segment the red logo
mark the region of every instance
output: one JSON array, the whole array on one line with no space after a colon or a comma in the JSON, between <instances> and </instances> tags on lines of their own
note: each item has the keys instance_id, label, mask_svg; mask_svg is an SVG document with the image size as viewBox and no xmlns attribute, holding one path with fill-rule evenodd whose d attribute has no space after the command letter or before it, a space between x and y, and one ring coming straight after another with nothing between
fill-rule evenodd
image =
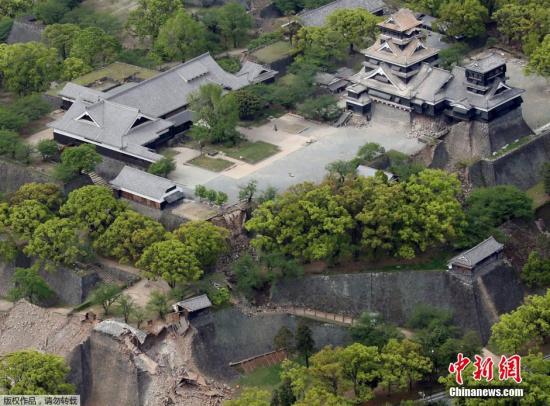
<instances>
[{"instance_id":1,"label":"red logo","mask_svg":"<svg viewBox=\"0 0 550 406\"><path fill-rule=\"evenodd\" d=\"M502 355L498 364L499 380L502 381L512 379L517 383L522 383L521 372L521 357L518 355L514 355L507 357L506 355ZM491 357L484 358L478 355L475 355L473 378L476 381L480 381L484 379L488 382L493 381L494 367L494 363ZM450 373L455 375L456 384L463 385L462 371L472 362L468 357L464 357L462 353L457 354L457 361L450 364L448 369Z\"/></svg>"}]
</instances>

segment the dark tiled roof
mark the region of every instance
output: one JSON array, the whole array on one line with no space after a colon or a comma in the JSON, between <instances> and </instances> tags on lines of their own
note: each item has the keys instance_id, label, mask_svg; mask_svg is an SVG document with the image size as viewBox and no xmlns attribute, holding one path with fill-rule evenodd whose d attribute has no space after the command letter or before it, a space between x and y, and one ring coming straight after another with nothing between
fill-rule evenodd
<instances>
[{"instance_id":1,"label":"dark tiled roof","mask_svg":"<svg viewBox=\"0 0 550 406\"><path fill-rule=\"evenodd\" d=\"M405 8L400 9L389 17L386 20L379 24L379 26L385 28L390 29L394 31L404 32L421 25L421 22L416 18L414 13L410 10Z\"/></svg>"},{"instance_id":2,"label":"dark tiled roof","mask_svg":"<svg viewBox=\"0 0 550 406\"><path fill-rule=\"evenodd\" d=\"M469 70L481 73L485 73L490 71L500 66L505 65L506 61L501 57L493 53L483 58L478 59L473 61L465 67L468 71Z\"/></svg>"},{"instance_id":3,"label":"dark tiled roof","mask_svg":"<svg viewBox=\"0 0 550 406\"><path fill-rule=\"evenodd\" d=\"M182 308L188 311L188 312L192 312L211 307L212 304L207 295L203 293L203 295L198 296L181 301L175 304L173 308L177 309L177 307Z\"/></svg>"},{"instance_id":4,"label":"dark tiled roof","mask_svg":"<svg viewBox=\"0 0 550 406\"><path fill-rule=\"evenodd\" d=\"M469 268L475 267L476 265L492 255L499 252L503 249L503 245L497 241L492 236L480 243L474 247L466 251L455 257L449 261L449 265L456 265L464 267Z\"/></svg>"},{"instance_id":5,"label":"dark tiled roof","mask_svg":"<svg viewBox=\"0 0 550 406\"><path fill-rule=\"evenodd\" d=\"M161 202L166 199L168 189L178 186L173 182L169 180L132 167L124 166L116 178L110 181L110 184L117 189L123 189L152 199L156 201ZM175 189L171 192L175 193L182 190L178 189Z\"/></svg>"},{"instance_id":6,"label":"dark tiled roof","mask_svg":"<svg viewBox=\"0 0 550 406\"><path fill-rule=\"evenodd\" d=\"M342 9L351 9L362 8L367 10L372 13L378 12L385 7L385 3L381 0L337 0L312 10L306 10L298 14L299 19L304 26L323 26L327 17L335 11Z\"/></svg>"}]
</instances>

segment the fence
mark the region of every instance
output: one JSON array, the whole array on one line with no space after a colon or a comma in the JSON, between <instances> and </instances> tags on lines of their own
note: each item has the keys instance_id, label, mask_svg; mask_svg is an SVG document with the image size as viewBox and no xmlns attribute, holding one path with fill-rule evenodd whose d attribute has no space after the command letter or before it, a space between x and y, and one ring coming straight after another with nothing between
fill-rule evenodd
<instances>
[{"instance_id":1,"label":"fence","mask_svg":"<svg viewBox=\"0 0 550 406\"><path fill-rule=\"evenodd\" d=\"M244 373L248 373L260 367L264 367L269 366L280 363L287 358L287 354L285 350L281 349L282 350L273 351L235 362L230 362L229 366L242 369Z\"/></svg>"},{"instance_id":2,"label":"fence","mask_svg":"<svg viewBox=\"0 0 550 406\"><path fill-rule=\"evenodd\" d=\"M347 325L353 325L355 322L355 318L341 314L330 313L322 311L311 309L302 308L294 306L286 307L281 309L287 313L299 316L316 319L324 321Z\"/></svg>"}]
</instances>

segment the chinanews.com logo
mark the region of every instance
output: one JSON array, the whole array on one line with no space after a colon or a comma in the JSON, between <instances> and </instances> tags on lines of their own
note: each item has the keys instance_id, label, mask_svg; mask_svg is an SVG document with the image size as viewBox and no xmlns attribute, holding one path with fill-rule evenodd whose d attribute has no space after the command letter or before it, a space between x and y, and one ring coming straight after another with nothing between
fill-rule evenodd
<instances>
[{"instance_id":1,"label":"chinanews.com logo","mask_svg":"<svg viewBox=\"0 0 550 406\"><path fill-rule=\"evenodd\" d=\"M502 382L510 382L513 386L522 383L521 370L521 357L518 355L507 356L502 354L498 363L498 377L495 376L494 360L490 357L483 357L476 355L473 363L474 369L472 375L475 384L471 386L464 385L463 374L467 366L473 362L468 357L464 357L462 353L458 353L456 362L449 364L448 372L453 375L458 386L449 387L449 396L452 397L523 397L525 389L512 386L509 387L492 385L484 387L477 383L486 382L489 384L493 381L497 379Z\"/></svg>"}]
</instances>

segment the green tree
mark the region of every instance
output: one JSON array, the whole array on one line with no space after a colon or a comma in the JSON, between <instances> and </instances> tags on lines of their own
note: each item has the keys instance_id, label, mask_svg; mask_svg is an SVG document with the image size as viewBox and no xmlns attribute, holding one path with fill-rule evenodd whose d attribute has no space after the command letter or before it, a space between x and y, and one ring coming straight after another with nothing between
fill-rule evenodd
<instances>
[{"instance_id":1,"label":"green tree","mask_svg":"<svg viewBox=\"0 0 550 406\"><path fill-rule=\"evenodd\" d=\"M300 322L297 328L295 338L295 347L297 351L300 355L304 357L307 369L309 367L309 359L314 349L315 343L313 338L311 329L304 323Z\"/></svg>"},{"instance_id":2,"label":"green tree","mask_svg":"<svg viewBox=\"0 0 550 406\"><path fill-rule=\"evenodd\" d=\"M62 74L62 79L68 81L72 80L92 71L94 69L80 58L73 57L69 57L63 61Z\"/></svg>"},{"instance_id":3,"label":"green tree","mask_svg":"<svg viewBox=\"0 0 550 406\"><path fill-rule=\"evenodd\" d=\"M508 1L502 1L501 5L493 15L493 19L497 22L497 28L501 35L508 43L512 42L519 43L535 39L537 43L541 42L550 29L549 25L550 11L547 4L535 1L524 1L520 2Z\"/></svg>"},{"instance_id":4,"label":"green tree","mask_svg":"<svg viewBox=\"0 0 550 406\"><path fill-rule=\"evenodd\" d=\"M157 242L146 249L136 265L143 270L146 277L154 279L158 277L162 278L173 288L179 283L185 283L198 280L201 276L203 272L200 268L200 263L197 259L192 249L181 242L177 240L172 239L165 241Z\"/></svg>"},{"instance_id":5,"label":"green tree","mask_svg":"<svg viewBox=\"0 0 550 406\"><path fill-rule=\"evenodd\" d=\"M345 406L350 404L346 399L340 396L336 395L325 389L317 386L314 386L305 393L305 398L295 403L295 406Z\"/></svg>"},{"instance_id":6,"label":"green tree","mask_svg":"<svg viewBox=\"0 0 550 406\"><path fill-rule=\"evenodd\" d=\"M330 163L326 166L326 168L329 177L335 179L337 183L341 184L349 177L355 177L357 174L357 164L353 161L338 160Z\"/></svg>"},{"instance_id":7,"label":"green tree","mask_svg":"<svg viewBox=\"0 0 550 406\"><path fill-rule=\"evenodd\" d=\"M15 157L15 151L16 153L15 147L21 143L21 139L16 132L9 130L0 130L0 155L5 155L11 158Z\"/></svg>"},{"instance_id":8,"label":"green tree","mask_svg":"<svg viewBox=\"0 0 550 406\"><path fill-rule=\"evenodd\" d=\"M298 112L305 117L309 119L321 121L334 121L342 114L342 109L337 104L337 99L332 95L323 95L312 98L306 100L298 106Z\"/></svg>"},{"instance_id":9,"label":"green tree","mask_svg":"<svg viewBox=\"0 0 550 406\"><path fill-rule=\"evenodd\" d=\"M336 62L343 59L349 44L341 34L329 26L318 27L316 26L309 26L307 27L302 27L298 32L296 36L296 48L304 54L304 59L316 66L323 67L330 67Z\"/></svg>"},{"instance_id":10,"label":"green tree","mask_svg":"<svg viewBox=\"0 0 550 406\"><path fill-rule=\"evenodd\" d=\"M339 394L342 388L343 382L343 365L341 361L341 354L342 350L340 347L334 348L330 345L325 347L313 355L310 360L310 367L309 372L314 380L314 384L318 384L322 388L335 395Z\"/></svg>"},{"instance_id":11,"label":"green tree","mask_svg":"<svg viewBox=\"0 0 550 406\"><path fill-rule=\"evenodd\" d=\"M45 161L56 157L59 151L57 143L53 140L49 139L43 139L37 143L36 149L41 155L43 160Z\"/></svg>"},{"instance_id":12,"label":"green tree","mask_svg":"<svg viewBox=\"0 0 550 406\"><path fill-rule=\"evenodd\" d=\"M295 258L302 258L306 260L333 259L338 257L349 249L349 232L353 224L353 220L345 209L338 202L329 186L317 187L310 183L305 183L291 188L284 194L262 204L254 212L252 217L245 225L246 229L257 234L251 243L255 248L269 251L278 251Z\"/></svg>"},{"instance_id":13,"label":"green tree","mask_svg":"<svg viewBox=\"0 0 550 406\"><path fill-rule=\"evenodd\" d=\"M501 315L499 321L493 325L491 329L492 333L490 342L494 345L501 351L507 353L516 353L524 348L529 344L530 349L544 343L550 336L550 314L547 309L550 309L550 289L548 289L545 295L535 295L527 297L524 303L512 312Z\"/></svg>"},{"instance_id":14,"label":"green tree","mask_svg":"<svg viewBox=\"0 0 550 406\"><path fill-rule=\"evenodd\" d=\"M115 311L123 316L125 323L128 323L130 317L134 312L135 302L129 295L125 294L121 294L117 299L115 303Z\"/></svg>"},{"instance_id":15,"label":"green tree","mask_svg":"<svg viewBox=\"0 0 550 406\"><path fill-rule=\"evenodd\" d=\"M244 255L232 264L231 270L235 274L237 281L237 289L245 294L249 298L253 297L254 290L258 290L264 287L270 280L269 276L257 261L256 261L249 255Z\"/></svg>"},{"instance_id":16,"label":"green tree","mask_svg":"<svg viewBox=\"0 0 550 406\"><path fill-rule=\"evenodd\" d=\"M547 34L542 42L534 51L531 55L526 69L528 73L534 73L546 77L550 77L550 34Z\"/></svg>"},{"instance_id":17,"label":"green tree","mask_svg":"<svg viewBox=\"0 0 550 406\"><path fill-rule=\"evenodd\" d=\"M370 142L363 145L358 151L356 157L360 159L362 163L368 163L376 158L381 155L385 153L385 148L380 145L379 143Z\"/></svg>"},{"instance_id":18,"label":"green tree","mask_svg":"<svg viewBox=\"0 0 550 406\"><path fill-rule=\"evenodd\" d=\"M267 108L268 104L267 100L256 92L250 89L250 87L245 87L245 88L234 91L233 94L238 107L239 118L242 120L253 120L261 116L263 110Z\"/></svg>"},{"instance_id":19,"label":"green tree","mask_svg":"<svg viewBox=\"0 0 550 406\"><path fill-rule=\"evenodd\" d=\"M34 304L39 304L51 298L54 294L54 293L42 277L38 274L38 265L36 264L29 268L16 268L12 280L14 288L9 291L8 296L13 302L23 298Z\"/></svg>"},{"instance_id":20,"label":"green tree","mask_svg":"<svg viewBox=\"0 0 550 406\"><path fill-rule=\"evenodd\" d=\"M52 24L60 22L63 17L69 10L69 6L65 1L53 0L46 0L39 2L35 5L34 10L35 16L46 24Z\"/></svg>"},{"instance_id":21,"label":"green tree","mask_svg":"<svg viewBox=\"0 0 550 406\"><path fill-rule=\"evenodd\" d=\"M108 34L99 27L89 27L82 30L76 34L73 40L70 52L70 56L79 59L89 66L97 66L112 62L116 59L121 47L116 37Z\"/></svg>"},{"instance_id":22,"label":"green tree","mask_svg":"<svg viewBox=\"0 0 550 406\"><path fill-rule=\"evenodd\" d=\"M39 226L52 217L52 215L48 208L41 203L35 200L25 200L20 203L12 207L10 211L9 222L10 229L17 235L22 238L28 240L33 234L38 226Z\"/></svg>"},{"instance_id":23,"label":"green tree","mask_svg":"<svg viewBox=\"0 0 550 406\"><path fill-rule=\"evenodd\" d=\"M158 35L161 28L169 18L183 8L183 2L180 0L138 0L138 7L130 12L127 22L127 28L135 35L143 39L148 38L155 39Z\"/></svg>"},{"instance_id":24,"label":"green tree","mask_svg":"<svg viewBox=\"0 0 550 406\"><path fill-rule=\"evenodd\" d=\"M381 352L382 367L381 372L381 383L386 386L388 393L390 393L393 386L403 389L408 388L411 392L413 383L421 379L432 370L432 364L430 359L420 354L422 350L419 344L407 339L399 341L395 339L390 339Z\"/></svg>"},{"instance_id":25,"label":"green tree","mask_svg":"<svg viewBox=\"0 0 550 406\"><path fill-rule=\"evenodd\" d=\"M196 120L191 130L192 137L200 141L213 142L213 143L228 142L235 144L240 136L236 129L236 125L238 120L238 107L234 97L232 94L223 95L221 86L214 84L205 84L196 92L189 97L189 101L190 109L197 114Z\"/></svg>"},{"instance_id":26,"label":"green tree","mask_svg":"<svg viewBox=\"0 0 550 406\"><path fill-rule=\"evenodd\" d=\"M381 373L381 360L378 347L374 346L366 346L359 343L355 343L346 347L340 352L339 357L342 367L342 374L344 378L352 382L355 398L365 401L373 398L373 390L377 385L380 379Z\"/></svg>"},{"instance_id":27,"label":"green tree","mask_svg":"<svg viewBox=\"0 0 550 406\"><path fill-rule=\"evenodd\" d=\"M248 203L251 203L257 191L257 181L255 180L251 180L245 185L240 185L239 188L239 198L240 200L244 200Z\"/></svg>"},{"instance_id":28,"label":"green tree","mask_svg":"<svg viewBox=\"0 0 550 406\"><path fill-rule=\"evenodd\" d=\"M131 315L134 319L136 323L138 329L140 328L141 324L145 319L146 318L146 314L145 309L140 306L136 305L135 304L132 310Z\"/></svg>"},{"instance_id":29,"label":"green tree","mask_svg":"<svg viewBox=\"0 0 550 406\"><path fill-rule=\"evenodd\" d=\"M5 16L12 17L12 18L22 13L30 11L33 5L32 0L5 0L0 3L0 15Z\"/></svg>"},{"instance_id":30,"label":"green tree","mask_svg":"<svg viewBox=\"0 0 550 406\"><path fill-rule=\"evenodd\" d=\"M88 230L91 236L95 238L99 237L114 221L125 209L124 205L116 199L108 188L102 186L90 185L75 190L70 193L66 202L60 209L60 214L65 217L69 217L82 227Z\"/></svg>"},{"instance_id":31,"label":"green tree","mask_svg":"<svg viewBox=\"0 0 550 406\"><path fill-rule=\"evenodd\" d=\"M460 65L463 59L466 55L469 49L467 45L463 43L456 43L451 46L440 51L439 56L439 62L442 68L450 70L455 66Z\"/></svg>"},{"instance_id":32,"label":"green tree","mask_svg":"<svg viewBox=\"0 0 550 406\"><path fill-rule=\"evenodd\" d=\"M437 24L441 28L442 26L447 34L453 36L463 36L467 38L475 38L485 33L485 23L488 19L488 11L486 7L481 4L479 0L450 0L441 6L439 11L440 17Z\"/></svg>"},{"instance_id":33,"label":"green tree","mask_svg":"<svg viewBox=\"0 0 550 406\"><path fill-rule=\"evenodd\" d=\"M368 346L383 347L391 339L401 338L402 336L396 327L381 322L379 318L371 315L367 312L363 312L358 319L350 329L351 335L354 340Z\"/></svg>"},{"instance_id":34,"label":"green tree","mask_svg":"<svg viewBox=\"0 0 550 406\"><path fill-rule=\"evenodd\" d=\"M463 246L471 246L486 238L493 233L495 228L505 222L516 218L521 219L529 219L533 217L532 199L514 186L508 185L501 185L492 187L476 189L466 199L465 206L467 225Z\"/></svg>"},{"instance_id":35,"label":"green tree","mask_svg":"<svg viewBox=\"0 0 550 406\"><path fill-rule=\"evenodd\" d=\"M377 31L377 25L380 19L365 9L361 8L350 9L341 9L334 12L327 17L326 24L342 36L348 42L351 52L354 46L365 47L369 44L374 41Z\"/></svg>"},{"instance_id":36,"label":"green tree","mask_svg":"<svg viewBox=\"0 0 550 406\"><path fill-rule=\"evenodd\" d=\"M0 357L0 387L4 388L4 393L8 395L50 395L71 394L75 393L75 387L67 382L69 371L64 359L60 356L40 352L32 350L25 350L10 353Z\"/></svg>"},{"instance_id":37,"label":"green tree","mask_svg":"<svg viewBox=\"0 0 550 406\"><path fill-rule=\"evenodd\" d=\"M284 349L288 351L288 352L292 352L294 345L294 334L286 326L282 326L278 331L276 335L274 336L273 340L274 350Z\"/></svg>"},{"instance_id":38,"label":"green tree","mask_svg":"<svg viewBox=\"0 0 550 406\"><path fill-rule=\"evenodd\" d=\"M292 390L292 385L291 381L287 378L288 379L282 379L282 382L273 390L272 395L271 402L271 406L292 406L297 400Z\"/></svg>"},{"instance_id":39,"label":"green tree","mask_svg":"<svg viewBox=\"0 0 550 406\"><path fill-rule=\"evenodd\" d=\"M154 51L164 60L176 60L183 61L194 57L202 53L206 50L206 30L203 24L195 19L181 8L176 13L167 20L162 26L154 43Z\"/></svg>"},{"instance_id":40,"label":"green tree","mask_svg":"<svg viewBox=\"0 0 550 406\"><path fill-rule=\"evenodd\" d=\"M167 296L163 293L159 291L152 291L149 300L147 304L147 308L152 312L157 313L162 320L165 316L169 311L170 309L168 304L168 300Z\"/></svg>"},{"instance_id":41,"label":"green tree","mask_svg":"<svg viewBox=\"0 0 550 406\"><path fill-rule=\"evenodd\" d=\"M215 264L220 256L228 251L228 242L230 235L229 231L224 228L216 226L209 222L205 221L192 221L183 224L172 233L193 252L203 267L210 267Z\"/></svg>"},{"instance_id":42,"label":"green tree","mask_svg":"<svg viewBox=\"0 0 550 406\"><path fill-rule=\"evenodd\" d=\"M221 33L226 42L231 41L234 48L237 48L239 44L243 41L246 36L249 29L252 28L252 19L243 6L235 1L231 1L218 9L218 22Z\"/></svg>"},{"instance_id":43,"label":"green tree","mask_svg":"<svg viewBox=\"0 0 550 406\"><path fill-rule=\"evenodd\" d=\"M523 268L521 276L522 278L529 287L546 287L550 286L550 260L541 257L541 255L536 251L532 251L529 255L528 259Z\"/></svg>"},{"instance_id":44,"label":"green tree","mask_svg":"<svg viewBox=\"0 0 550 406\"><path fill-rule=\"evenodd\" d=\"M47 47L43 44L35 42L30 42L26 43L18 43L10 45L0 44L0 71L2 78L2 84L7 90L15 92L19 94L27 94L35 92L41 92L47 89L51 81L57 79L59 72L59 61L56 49Z\"/></svg>"},{"instance_id":45,"label":"green tree","mask_svg":"<svg viewBox=\"0 0 550 406\"><path fill-rule=\"evenodd\" d=\"M102 161L101 155L96 152L94 145L88 144L82 144L76 147L66 148L61 155L61 162L57 167L56 176L62 180L67 181L82 173L83 171L90 172L95 170L96 165Z\"/></svg>"},{"instance_id":46,"label":"green tree","mask_svg":"<svg viewBox=\"0 0 550 406\"><path fill-rule=\"evenodd\" d=\"M90 301L94 304L102 306L105 315L109 315L111 308L119 299L122 294L122 290L116 284L112 284L102 283L98 287L94 289L90 296Z\"/></svg>"},{"instance_id":47,"label":"green tree","mask_svg":"<svg viewBox=\"0 0 550 406\"><path fill-rule=\"evenodd\" d=\"M42 34L43 41L49 46L58 50L60 57L64 59L68 57L75 37L81 30L79 26L74 24L52 24L46 26Z\"/></svg>"},{"instance_id":48,"label":"green tree","mask_svg":"<svg viewBox=\"0 0 550 406\"><path fill-rule=\"evenodd\" d=\"M169 158L161 158L161 159L151 164L148 169L148 172L158 176L167 177L169 173L175 170L176 166L175 161Z\"/></svg>"},{"instance_id":49,"label":"green tree","mask_svg":"<svg viewBox=\"0 0 550 406\"><path fill-rule=\"evenodd\" d=\"M270 406L270 393L265 390L257 388L245 388L237 399L227 401L223 404L226 406Z\"/></svg>"},{"instance_id":50,"label":"green tree","mask_svg":"<svg viewBox=\"0 0 550 406\"><path fill-rule=\"evenodd\" d=\"M85 239L76 223L69 219L53 218L38 226L32 236L24 250L26 254L36 257L46 264L63 264L69 266L74 266L79 261L85 258L89 255Z\"/></svg>"},{"instance_id":51,"label":"green tree","mask_svg":"<svg viewBox=\"0 0 550 406\"><path fill-rule=\"evenodd\" d=\"M104 255L113 257L122 263L135 263L141 256L145 249L157 242L163 241L167 238L167 234L164 228L160 223L131 210L127 210L116 217L114 221L96 240L93 245L96 250Z\"/></svg>"},{"instance_id":52,"label":"green tree","mask_svg":"<svg viewBox=\"0 0 550 406\"><path fill-rule=\"evenodd\" d=\"M408 3L412 9L424 12L433 16L439 16L439 10L441 6L445 3L445 0L410 0Z\"/></svg>"}]
</instances>

